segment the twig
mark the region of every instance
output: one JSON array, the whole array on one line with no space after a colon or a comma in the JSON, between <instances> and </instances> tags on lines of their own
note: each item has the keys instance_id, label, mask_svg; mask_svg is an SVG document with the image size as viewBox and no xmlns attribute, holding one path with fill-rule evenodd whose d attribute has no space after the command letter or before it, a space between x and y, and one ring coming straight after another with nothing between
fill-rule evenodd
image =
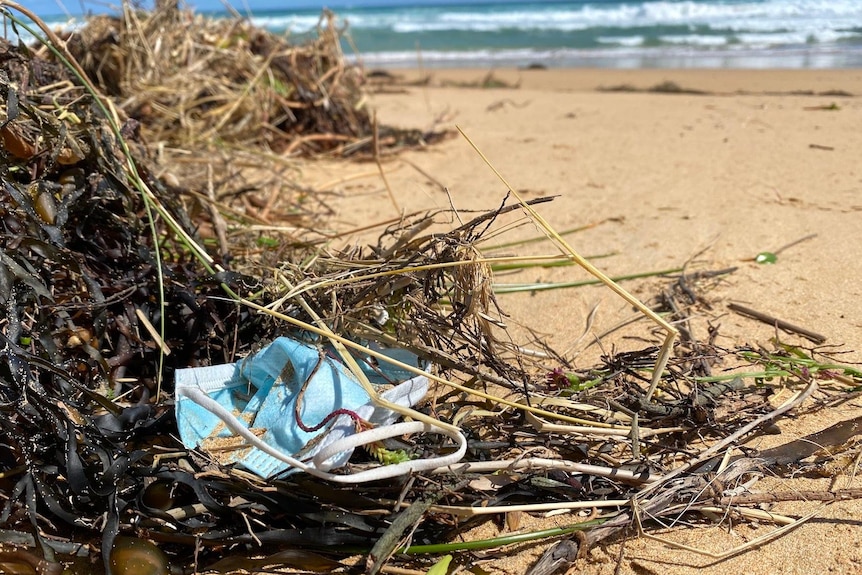
<instances>
[{"instance_id":1,"label":"twig","mask_svg":"<svg viewBox=\"0 0 862 575\"><path fill-rule=\"evenodd\" d=\"M207 197L210 199L207 205L217 238L222 259L224 260L230 252L227 237L227 226L216 205L216 198L213 183L213 177L212 164L207 162Z\"/></svg>"},{"instance_id":2,"label":"twig","mask_svg":"<svg viewBox=\"0 0 862 575\"><path fill-rule=\"evenodd\" d=\"M431 507L431 511L437 513L446 513L461 517L471 517L483 515L492 515L508 513L519 511L524 512L544 512L562 510L587 509L602 507L621 507L629 504L629 500L621 499L613 500L585 501L565 501L549 503L506 505L481 507L475 506L460 506L436 505Z\"/></svg>"},{"instance_id":3,"label":"twig","mask_svg":"<svg viewBox=\"0 0 862 575\"><path fill-rule=\"evenodd\" d=\"M657 541L670 547L684 550L708 557L716 561L720 561L765 544L800 526L818 513L824 505L820 505L817 509L798 519L789 523L785 523L780 527L746 543L723 552L717 553L700 549L695 547L679 543L646 533L642 526L639 510L637 506L633 508L639 536L649 540Z\"/></svg>"},{"instance_id":4,"label":"twig","mask_svg":"<svg viewBox=\"0 0 862 575\"><path fill-rule=\"evenodd\" d=\"M640 473L619 468L607 467L578 463L566 460L560 460L541 458L525 458L525 459L473 462L436 469L431 472L432 474L453 473L484 473L500 471L519 472L554 469L562 470L574 473L581 473L610 478L624 482L640 484L658 482L663 478L652 474L647 471Z\"/></svg>"},{"instance_id":5,"label":"twig","mask_svg":"<svg viewBox=\"0 0 862 575\"><path fill-rule=\"evenodd\" d=\"M404 158L400 158L400 160L413 168L423 176L436 185L443 191L447 190L446 186L433 176L413 162L408 159Z\"/></svg>"},{"instance_id":6,"label":"twig","mask_svg":"<svg viewBox=\"0 0 862 575\"><path fill-rule=\"evenodd\" d=\"M826 342L827 338L823 335L793 324L762 312L731 302L728 304L728 308L735 312L758 320L767 324L775 326L776 328L795 333L804 337L817 344L822 344Z\"/></svg>"},{"instance_id":7,"label":"twig","mask_svg":"<svg viewBox=\"0 0 862 575\"><path fill-rule=\"evenodd\" d=\"M817 233L812 233L791 242L775 250L773 253L777 255L793 246L797 245L801 243L817 237Z\"/></svg>"},{"instance_id":8,"label":"twig","mask_svg":"<svg viewBox=\"0 0 862 575\"><path fill-rule=\"evenodd\" d=\"M380 157L379 140L379 129L376 112L375 110L372 117L373 135L373 150L375 162L378 168L381 178L383 181L390 200L396 212L400 214L401 210L386 176Z\"/></svg>"},{"instance_id":9,"label":"twig","mask_svg":"<svg viewBox=\"0 0 862 575\"><path fill-rule=\"evenodd\" d=\"M616 516L600 526L589 531L586 535L585 543L582 547L582 553L588 550L599 542L613 535L621 530L628 528L634 517L634 510L622 511ZM641 512L645 512L652 516L657 516L666 511L679 493L695 481L700 481L700 478L686 478L672 488L664 491L648 501L640 505Z\"/></svg>"},{"instance_id":10,"label":"twig","mask_svg":"<svg viewBox=\"0 0 862 575\"><path fill-rule=\"evenodd\" d=\"M714 502L720 506L735 506L768 504L792 501L815 501L828 503L858 499L862 499L862 488L850 488L833 491L800 491L796 490L792 491L774 493L754 493L732 496L726 496L718 499Z\"/></svg>"},{"instance_id":11,"label":"twig","mask_svg":"<svg viewBox=\"0 0 862 575\"><path fill-rule=\"evenodd\" d=\"M709 460L719 452L732 445L752 431L765 424L773 421L782 415L802 404L807 398L811 396L818 387L816 380L812 378L808 382L806 388L794 398L786 402L774 410L759 417L716 444L705 450L697 457L678 468L670 472L663 477L662 481L651 484L646 487L638 494L639 498L659 489L673 479L697 467L704 462Z\"/></svg>"},{"instance_id":12,"label":"twig","mask_svg":"<svg viewBox=\"0 0 862 575\"><path fill-rule=\"evenodd\" d=\"M172 352L157 330L149 320L144 312L139 308L135 308L136 315L146 330L154 341L157 347L161 350L164 355L168 355Z\"/></svg>"}]
</instances>

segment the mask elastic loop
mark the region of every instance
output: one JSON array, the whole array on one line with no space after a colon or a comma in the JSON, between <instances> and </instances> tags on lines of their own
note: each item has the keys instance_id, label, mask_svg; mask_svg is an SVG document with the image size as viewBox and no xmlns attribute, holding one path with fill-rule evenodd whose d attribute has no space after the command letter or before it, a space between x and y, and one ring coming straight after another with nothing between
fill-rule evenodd
<instances>
[{"instance_id":1,"label":"mask elastic loop","mask_svg":"<svg viewBox=\"0 0 862 575\"><path fill-rule=\"evenodd\" d=\"M442 426L436 427L423 422L402 422L395 424L371 429L344 437L325 446L313 457L312 462L316 468L327 472L329 468L325 462L331 457L341 452L363 446L394 437L422 432L435 433L446 436L454 440L458 445L458 449L451 454L439 457L418 459L407 461L353 474L354 481L365 473L388 471L384 477L393 477L414 472L434 469L455 464L465 455L467 446L466 439L460 432L454 432ZM364 479L361 481L370 481L381 477L376 477L372 479Z\"/></svg>"},{"instance_id":2,"label":"mask elastic loop","mask_svg":"<svg viewBox=\"0 0 862 575\"><path fill-rule=\"evenodd\" d=\"M327 480L340 483L357 483L385 479L420 471L451 465L459 461L466 453L466 439L460 431L454 431L442 426L438 427L422 422L404 422L368 430L342 438L324 447L312 458L313 466L283 453L262 441L231 413L216 401L208 396L198 386L184 386L178 388L176 392L177 396L187 398L219 418L231 431L244 439L248 444L289 465L294 468ZM454 453L436 458L424 458L371 469L348 475L336 475L327 472L326 461L341 452L357 447L392 437L420 432L438 433L451 438L457 442L458 448Z\"/></svg>"}]
</instances>

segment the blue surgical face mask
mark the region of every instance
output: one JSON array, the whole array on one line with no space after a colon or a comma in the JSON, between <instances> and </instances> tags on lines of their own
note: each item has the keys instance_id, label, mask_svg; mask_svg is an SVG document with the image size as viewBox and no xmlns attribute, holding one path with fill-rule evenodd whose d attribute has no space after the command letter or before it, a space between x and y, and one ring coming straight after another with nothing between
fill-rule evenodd
<instances>
[{"instance_id":1,"label":"blue surgical face mask","mask_svg":"<svg viewBox=\"0 0 862 575\"><path fill-rule=\"evenodd\" d=\"M352 414L379 427L393 423L399 414L375 405L363 387L343 365L325 352L290 338L281 337L259 352L235 364L178 370L176 377L176 411L180 437L185 446L218 453L221 463L237 463L264 478L285 474L291 467L286 460L295 459L306 463L327 446L344 443L345 438L358 432ZM414 405L427 393L428 378L418 376L405 381L383 393L382 398L406 407ZM377 381L401 381L404 375L401 370L391 370L385 362L372 366L364 362ZM328 469L345 465L352 452L352 447L328 457L325 462L317 462L317 467ZM392 350L399 361L416 365L416 356L402 350ZM249 445L251 437L241 438L236 431L253 434L262 444L263 449ZM330 422L315 430L327 417L340 410L351 411L351 415L339 415Z\"/></svg>"}]
</instances>

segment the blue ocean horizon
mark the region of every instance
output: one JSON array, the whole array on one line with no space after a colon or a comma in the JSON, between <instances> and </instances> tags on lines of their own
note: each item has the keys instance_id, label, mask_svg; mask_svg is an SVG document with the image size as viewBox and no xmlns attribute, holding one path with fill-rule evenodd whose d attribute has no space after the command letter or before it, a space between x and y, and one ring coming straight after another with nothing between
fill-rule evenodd
<instances>
[{"instance_id":1,"label":"blue ocean horizon","mask_svg":"<svg viewBox=\"0 0 862 575\"><path fill-rule=\"evenodd\" d=\"M364 2L334 2L338 25L346 27L350 39L343 46L346 56L370 68L429 67L527 67L688 68L862 68L862 0L598 0L523 2L510 1L454 3L442 2L404 2L368 0ZM322 13L318 6L296 9L273 8L264 0L247 0L237 11L259 26L300 41L315 31ZM198 11L214 17L230 17L226 10L206 10L206 0ZM65 19L57 18L52 23L59 24Z\"/></svg>"}]
</instances>

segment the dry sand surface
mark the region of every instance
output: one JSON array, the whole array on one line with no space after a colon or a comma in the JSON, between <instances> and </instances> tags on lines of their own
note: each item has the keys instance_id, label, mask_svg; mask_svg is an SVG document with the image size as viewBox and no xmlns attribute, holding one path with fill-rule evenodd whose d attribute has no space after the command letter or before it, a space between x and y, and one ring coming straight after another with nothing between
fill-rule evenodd
<instances>
[{"instance_id":1,"label":"dry sand surface","mask_svg":"<svg viewBox=\"0 0 862 575\"><path fill-rule=\"evenodd\" d=\"M693 271L739 267L702 296L713 306L702 319L697 337L706 339L706 320L721 327L716 344L728 347L745 344L772 346L775 328L729 312L727 302L738 302L822 334L847 363L862 362L862 195L862 71L632 71L572 70L496 71L495 77L520 87L488 89L446 86L451 82L478 82L486 75L482 70L432 71L431 85L371 96L382 124L421 128L462 128L524 197L558 196L538 209L559 231L595 222L600 224L568 238L582 255L615 254L595 262L611 275L669 269L688 264ZM743 574L862 573L862 505L852 502L831 505L802 527L765 546L721 562L646 540L628 540L617 572L620 543L592 550L577 573L736 573ZM384 168L399 206L409 211L453 207L464 211L499 207L506 190L460 135L441 144L385 161ZM634 315L629 305L605 288L594 287L526 295L499 296L514 325L520 322L543 334L555 348L569 350L581 367L594 363L601 348L577 343L591 309L598 306L591 332L597 334ZM336 184L339 227L361 226L397 215L378 176L368 176ZM675 530L668 538L716 552L731 549L767 532L772 526L726 525ZM853 399L808 417L792 417L781 422L782 434L756 446L785 442L860 413L861 400ZM658 339L649 322L641 321L604 343L606 349L639 349ZM308 178L319 184L374 171L374 165L321 165L313 166ZM491 561L483 566L490 573L523 573L545 547L520 548L515 560ZM539 270L499 281L560 281L586 278L582 270ZM666 81L708 94L597 91L599 87L627 86L644 89ZM663 282L652 279L624 283L639 297L652 299ZM751 258L814 234L811 238L781 252L775 265L758 265ZM793 480L794 489L829 489L830 480ZM571 517L533 518L524 526L568 524ZM777 511L801 516L813 506L783 503ZM513 233L522 237L540 234L535 227L522 227ZM786 480L759 483L757 489L787 486ZM782 342L813 344L780 331ZM478 536L495 535L498 528L489 523ZM534 253L555 253L547 243ZM851 480L846 476L837 478L839 487ZM416 78L417 72L398 72Z\"/></svg>"}]
</instances>

